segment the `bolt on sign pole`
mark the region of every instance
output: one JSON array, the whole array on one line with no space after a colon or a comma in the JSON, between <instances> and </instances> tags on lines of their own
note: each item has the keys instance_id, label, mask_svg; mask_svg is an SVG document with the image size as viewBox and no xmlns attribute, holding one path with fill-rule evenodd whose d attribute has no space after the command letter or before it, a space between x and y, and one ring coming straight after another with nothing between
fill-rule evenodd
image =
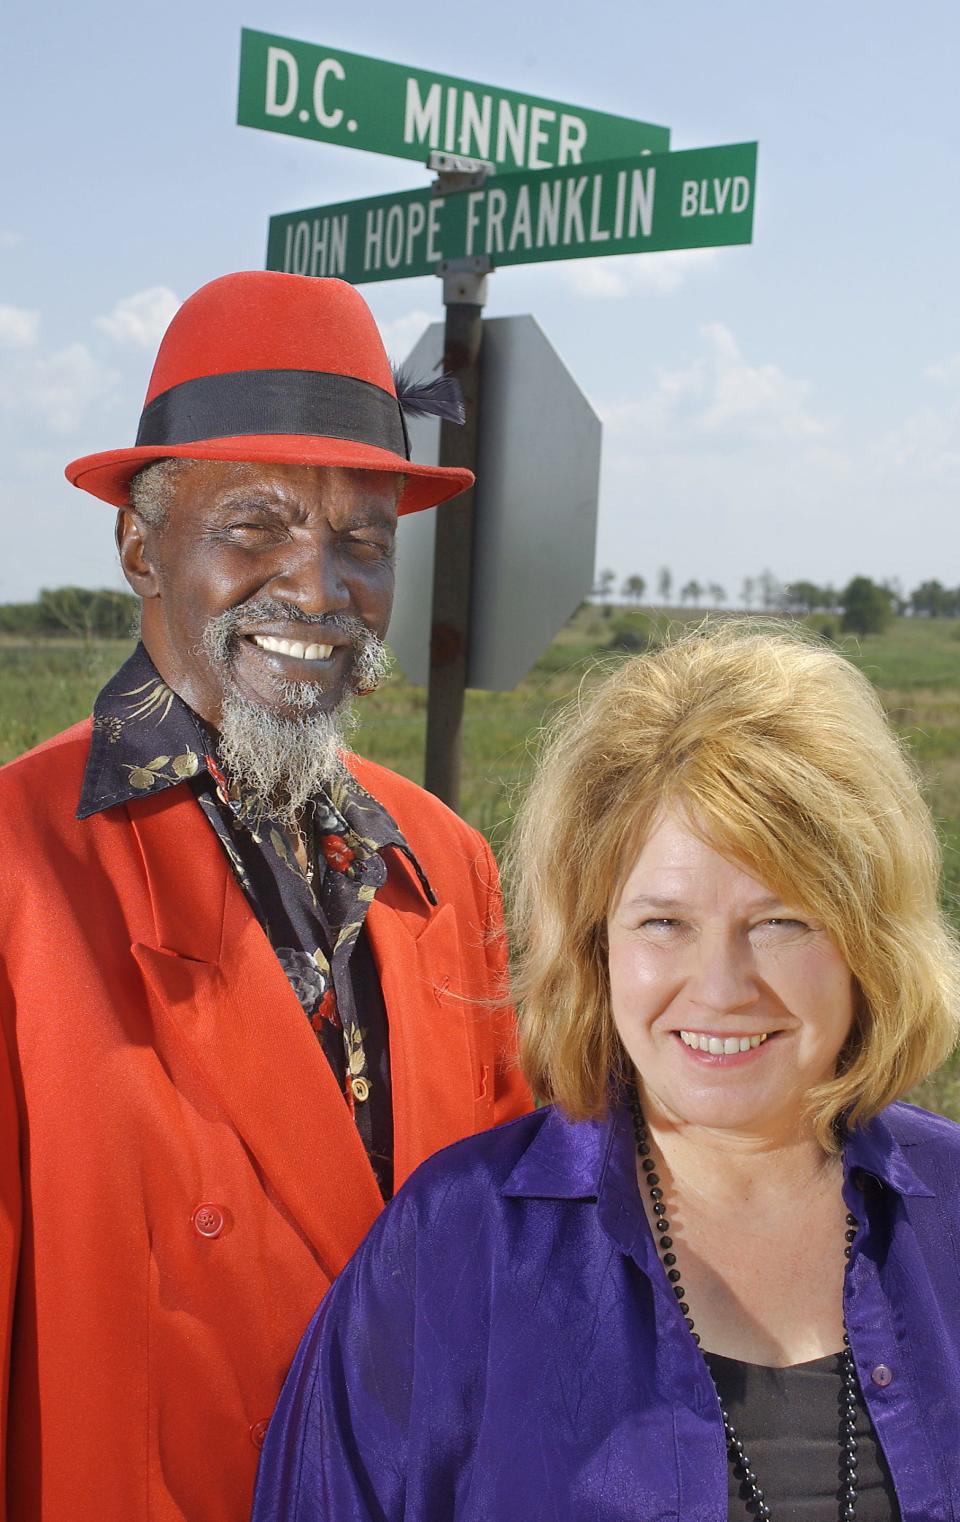
<instances>
[{"instance_id":1,"label":"bolt on sign pole","mask_svg":"<svg viewBox=\"0 0 960 1522\"><path fill-rule=\"evenodd\" d=\"M459 804L463 713L468 670L475 491L473 487L450 504L437 509L432 603L425 767L425 787L457 811ZM476 469L479 369L482 334L482 311L486 300L489 260L483 256L444 262L441 266L445 320L443 370L457 378L462 390L466 414L463 426L443 420L440 435L440 464Z\"/></svg>"}]
</instances>

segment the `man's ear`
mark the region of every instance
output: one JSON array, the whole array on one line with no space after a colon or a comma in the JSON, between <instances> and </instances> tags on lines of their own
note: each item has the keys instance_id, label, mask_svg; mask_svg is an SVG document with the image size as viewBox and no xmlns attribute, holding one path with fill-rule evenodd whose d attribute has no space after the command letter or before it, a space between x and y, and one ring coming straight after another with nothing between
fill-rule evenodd
<instances>
[{"instance_id":1,"label":"man's ear","mask_svg":"<svg viewBox=\"0 0 960 1522\"><path fill-rule=\"evenodd\" d=\"M132 591L142 599L154 598L159 594L159 579L152 551L156 538L156 533L145 525L138 515L129 509L121 509L118 513L115 532L116 541L123 573Z\"/></svg>"}]
</instances>

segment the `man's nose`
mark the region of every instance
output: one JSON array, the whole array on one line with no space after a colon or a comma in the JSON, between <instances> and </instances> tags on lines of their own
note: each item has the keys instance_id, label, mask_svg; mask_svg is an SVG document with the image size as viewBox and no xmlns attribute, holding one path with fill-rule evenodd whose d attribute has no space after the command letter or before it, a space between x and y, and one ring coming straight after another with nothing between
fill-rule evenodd
<instances>
[{"instance_id":1,"label":"man's nose","mask_svg":"<svg viewBox=\"0 0 960 1522\"><path fill-rule=\"evenodd\" d=\"M748 1008L758 999L758 988L751 947L741 936L734 934L707 934L701 935L696 945L694 966L688 984L688 993L691 1000L703 1008L715 1013L725 1013Z\"/></svg>"},{"instance_id":2,"label":"man's nose","mask_svg":"<svg viewBox=\"0 0 960 1522\"><path fill-rule=\"evenodd\" d=\"M350 607L350 591L343 577L338 557L331 546L318 537L311 536L290 549L276 575L271 579L270 590L281 600L301 608L305 613L316 614L348 611Z\"/></svg>"}]
</instances>

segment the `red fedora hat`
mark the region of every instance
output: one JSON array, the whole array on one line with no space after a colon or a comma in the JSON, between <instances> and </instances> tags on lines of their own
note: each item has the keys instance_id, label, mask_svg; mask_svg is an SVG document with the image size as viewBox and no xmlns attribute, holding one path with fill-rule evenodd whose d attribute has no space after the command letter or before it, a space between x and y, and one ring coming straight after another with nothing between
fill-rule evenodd
<instances>
[{"instance_id":1,"label":"red fedora hat","mask_svg":"<svg viewBox=\"0 0 960 1522\"><path fill-rule=\"evenodd\" d=\"M345 467L402 473L406 479L398 510L404 514L439 504L470 486L474 478L469 470L417 464L408 459L407 432L394 380L374 318L360 294L344 281L256 270L231 274L209 282L183 303L162 339L148 388L135 446L81 457L65 467L71 483L116 506L128 505L131 476L151 462L167 457Z\"/></svg>"}]
</instances>

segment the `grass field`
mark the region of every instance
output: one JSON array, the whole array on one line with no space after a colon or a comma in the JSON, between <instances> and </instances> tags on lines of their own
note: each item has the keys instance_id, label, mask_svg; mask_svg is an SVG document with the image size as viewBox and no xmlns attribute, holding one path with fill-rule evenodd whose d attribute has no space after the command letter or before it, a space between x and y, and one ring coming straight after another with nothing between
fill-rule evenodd
<instances>
[{"instance_id":1,"label":"grass field","mask_svg":"<svg viewBox=\"0 0 960 1522\"><path fill-rule=\"evenodd\" d=\"M538 731L556 708L623 655L609 647L616 634L638 645L703 616L686 610L662 612L615 610L613 617L588 605L561 632L532 671L512 693L468 693L463 742L462 813L488 835L498 852L506 841L519 794L532 766ZM960 623L953 620L900 620L887 633L858 642L844 637L842 648L877 686L887 710L921 767L945 847L944 902L960 927ZM131 648L123 642L44 641L31 643L0 639L0 763L8 760L88 713L96 693ZM356 750L422 782L426 694L395 675L379 692L363 700ZM920 1101L960 1119L960 1062L951 1064L926 1085Z\"/></svg>"}]
</instances>

